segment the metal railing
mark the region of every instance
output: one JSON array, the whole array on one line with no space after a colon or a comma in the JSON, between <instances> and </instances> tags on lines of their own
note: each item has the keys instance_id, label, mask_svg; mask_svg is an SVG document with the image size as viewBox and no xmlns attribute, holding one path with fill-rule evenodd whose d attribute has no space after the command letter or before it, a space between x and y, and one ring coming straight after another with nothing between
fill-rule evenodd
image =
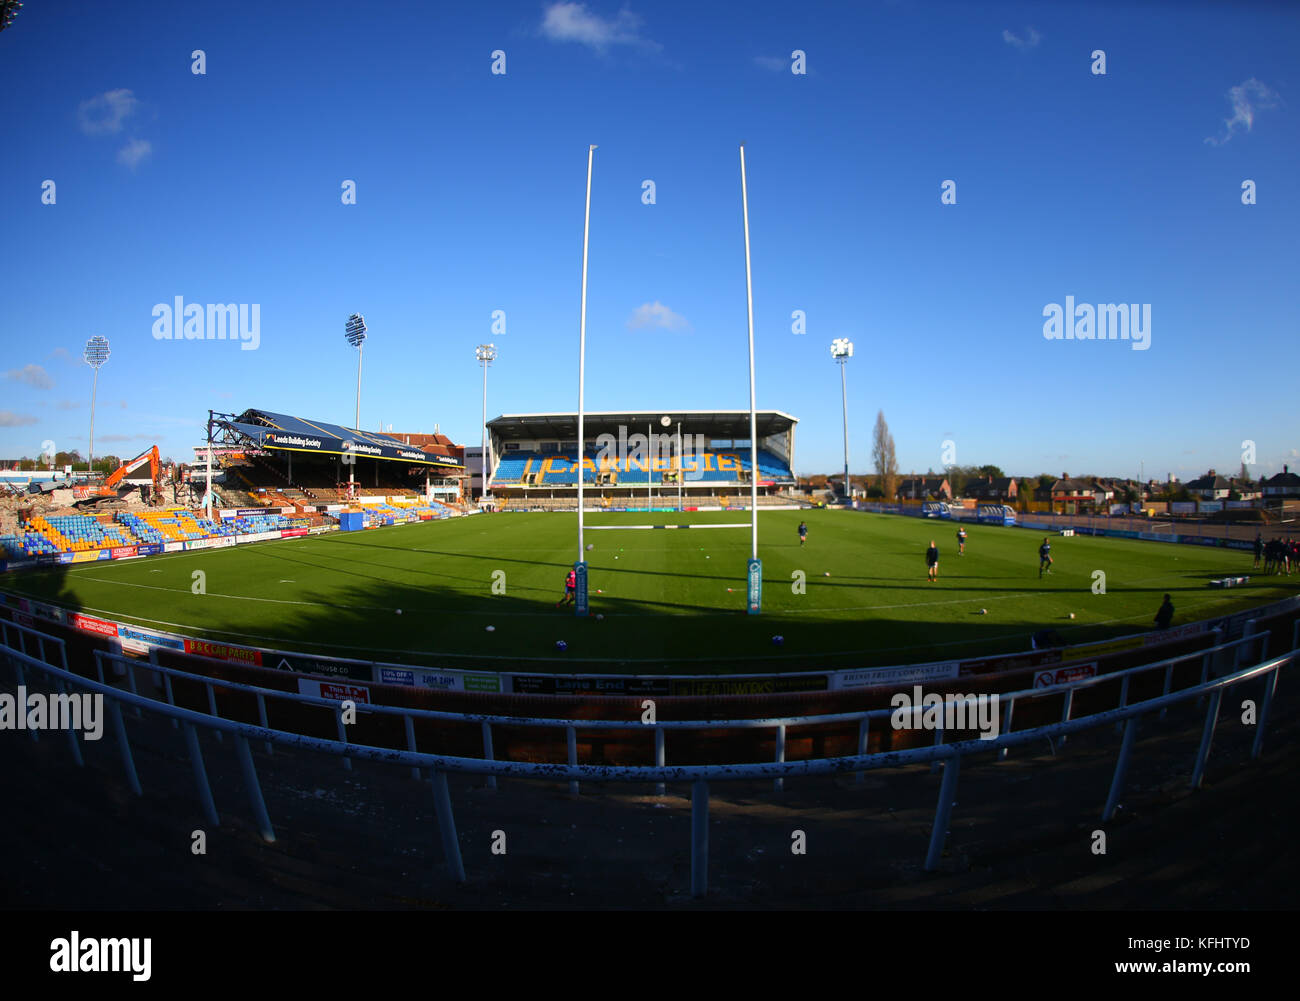
<instances>
[{"instance_id":1,"label":"metal railing","mask_svg":"<svg viewBox=\"0 0 1300 1001\"><path fill-rule=\"evenodd\" d=\"M69 671L63 642L16 623L0 622L0 656L7 656L23 684L27 669L48 675L61 693L71 686L105 697L128 784L135 795L143 795L121 706L164 716L183 729L201 805L210 823L220 825L197 734L199 727L233 739L250 805L261 836L270 843L276 840L248 741L261 740L268 751L276 744L350 759L355 758L419 770L428 768L445 861L454 879L466 881L447 780L447 773L542 780L567 780L575 792L580 780L655 783L661 792L668 782L691 782L691 891L697 897L707 893L709 783L772 778L779 789L786 776L830 775L925 763L945 769L925 861L926 871L936 868L945 840L963 757L996 751L999 759L1011 748L1115 723L1124 735L1101 820L1110 820L1121 796L1140 717L1192 699L1208 698L1209 703L1191 778L1192 789L1201 787L1224 690L1253 679L1268 676L1250 758L1259 757L1280 668L1300 656L1296 650L1243 669L1239 663L1247 645L1268 640L1252 633L1192 654L1066 684L999 695L1008 701L1006 725L1010 726L1015 700L1067 694L1062 721L1021 731L1005 731L995 738L944 743L942 729L931 746L865 754L868 720L893 713L887 710L775 719L716 721L667 721L651 724L617 721L580 721L467 714L356 704L356 711L405 716L409 750L348 743L339 701L217 680L152 664L140 665L121 655L96 651L98 682ZM663 759L663 734L666 729L771 727L777 730L777 759L771 762L668 766ZM576 729L630 729L655 727L655 766L613 766L576 763ZM567 763L499 761L492 757L491 725L565 727L569 754ZM849 757L784 761L785 734L788 727L859 720L859 753ZM412 720L417 717L475 722L483 725L485 757L476 759L414 750ZM266 725L265 699L269 695L338 712L340 739L332 740L273 729ZM212 685L258 695L260 725L225 719L216 714ZM1075 691L1120 679L1121 706L1080 718L1069 719ZM169 678L178 676L205 682L212 712L202 713L173 704ZM1126 704L1130 677L1136 672L1165 668L1165 694L1139 703ZM1175 692L1168 691L1175 664L1202 656L1201 682ZM167 703L137 694L134 670L136 666L162 675ZM103 662L123 664L130 692L114 688L103 680ZM1233 650L1232 673L1214 680L1208 678L1214 654ZM67 732L76 764L84 764L75 730ZM27 652L28 636L37 638L39 658ZM51 649L57 650L61 667L46 662ZM1293 632L1293 647L1300 643L1300 621ZM17 631L18 647L11 645L10 630Z\"/></svg>"}]
</instances>

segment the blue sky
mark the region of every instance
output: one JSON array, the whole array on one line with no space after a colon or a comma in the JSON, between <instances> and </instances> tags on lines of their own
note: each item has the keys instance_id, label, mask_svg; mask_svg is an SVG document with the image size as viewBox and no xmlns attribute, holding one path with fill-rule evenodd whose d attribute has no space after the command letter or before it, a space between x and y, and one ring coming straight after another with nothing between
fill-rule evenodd
<instances>
[{"instance_id":1,"label":"blue sky","mask_svg":"<svg viewBox=\"0 0 1300 1001\"><path fill-rule=\"evenodd\" d=\"M355 406L356 355L342 337L349 313L368 320L360 423L478 442L481 383L473 346L492 339L501 353L489 376L488 413L574 410L586 146L596 142L588 313L588 409L745 408L749 403L738 143L746 142L752 239L758 405L798 416L797 471L832 471L842 464L840 392L829 341L847 335L857 346L848 370L851 467L869 472L871 427L882 409L895 436L901 470L939 468L945 439L961 464L996 463L1009 472L1161 476L1238 469L1244 439L1256 443L1255 474L1300 464L1296 369L1300 133L1295 121L1300 13L1268 5L821 4L567 3L280 3L239 8L168 3L56 6L31 0L0 38L0 232L5 310L0 318L0 458L39 452L43 440L86 452L92 373L78 358L88 336L109 337L113 356L100 373L95 451L133 454L153 443L180 459L199 441L208 410L273 409L350 424ZM1151 304L1151 342L1046 340L1043 309L1070 296L1078 303ZM259 345L154 338L154 304L258 303ZM956 182L956 204L940 204L944 180ZM343 181L356 182L356 205L341 204ZM492 311L505 310L506 333L492 334ZM192 50L203 49L207 73L192 73ZM1255 181L1256 205L1242 204L1243 181ZM805 312L807 334L791 332L793 311ZM804 52L806 73L791 73L793 51ZM492 72L494 50L505 52L505 74Z\"/></svg>"}]
</instances>

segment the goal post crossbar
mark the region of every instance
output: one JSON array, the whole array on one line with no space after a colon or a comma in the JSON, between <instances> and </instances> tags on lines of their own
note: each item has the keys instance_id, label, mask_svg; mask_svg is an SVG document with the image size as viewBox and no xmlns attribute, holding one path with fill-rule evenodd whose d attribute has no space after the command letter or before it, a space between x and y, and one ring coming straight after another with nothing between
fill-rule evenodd
<instances>
[{"instance_id":1,"label":"goal post crossbar","mask_svg":"<svg viewBox=\"0 0 1300 1001\"><path fill-rule=\"evenodd\" d=\"M599 525L587 524L585 527L587 531L600 530L642 530L665 529L732 529L739 528L748 530L752 528L752 521L743 523L693 524L647 524L625 525Z\"/></svg>"}]
</instances>

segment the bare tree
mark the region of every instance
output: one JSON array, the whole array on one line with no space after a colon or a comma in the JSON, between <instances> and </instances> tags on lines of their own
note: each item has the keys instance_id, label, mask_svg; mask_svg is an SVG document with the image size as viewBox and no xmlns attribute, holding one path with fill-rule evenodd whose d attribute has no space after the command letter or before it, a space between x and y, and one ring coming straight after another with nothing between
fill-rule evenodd
<instances>
[{"instance_id":1,"label":"bare tree","mask_svg":"<svg viewBox=\"0 0 1300 1001\"><path fill-rule=\"evenodd\" d=\"M878 411L874 430L872 456L880 487L883 491L886 500L893 500L896 488L897 471L898 473L894 440L890 432L882 411Z\"/></svg>"}]
</instances>

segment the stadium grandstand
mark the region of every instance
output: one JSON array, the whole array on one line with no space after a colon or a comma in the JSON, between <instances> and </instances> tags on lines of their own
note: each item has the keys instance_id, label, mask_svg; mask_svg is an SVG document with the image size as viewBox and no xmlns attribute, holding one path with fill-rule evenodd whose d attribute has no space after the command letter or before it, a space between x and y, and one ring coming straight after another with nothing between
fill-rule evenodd
<instances>
[{"instance_id":1,"label":"stadium grandstand","mask_svg":"<svg viewBox=\"0 0 1300 1001\"><path fill-rule=\"evenodd\" d=\"M587 503L605 507L636 507L645 504L687 508L704 505L747 505L755 476L751 468L750 413L746 410L594 412L584 414L582 474ZM489 488L498 506L507 509L575 507L578 481L578 422L577 413L505 414L488 422ZM757 412L758 443L757 485L760 501L773 501L796 486L793 470L796 418L779 410Z\"/></svg>"},{"instance_id":2,"label":"stadium grandstand","mask_svg":"<svg viewBox=\"0 0 1300 1001\"><path fill-rule=\"evenodd\" d=\"M214 482L222 487L221 493L247 494L252 503L278 501L286 506L315 501L333 502L359 497L417 493L425 499L454 504L460 500L464 472L463 449L442 434L389 434L354 429L324 421L310 420L265 410L250 409L238 414L210 413L210 444L195 447L196 465L190 476L197 494L205 488L210 447Z\"/></svg>"}]
</instances>

